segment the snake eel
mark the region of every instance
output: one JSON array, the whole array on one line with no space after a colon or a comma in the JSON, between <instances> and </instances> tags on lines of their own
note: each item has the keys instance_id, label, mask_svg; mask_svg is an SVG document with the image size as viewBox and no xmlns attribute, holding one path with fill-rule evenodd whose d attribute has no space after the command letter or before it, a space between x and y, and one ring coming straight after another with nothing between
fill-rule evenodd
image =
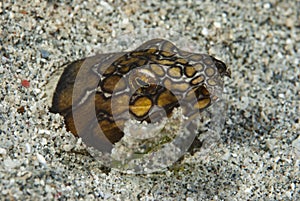
<instances>
[{"instance_id":1,"label":"snake eel","mask_svg":"<svg viewBox=\"0 0 300 201\"><path fill-rule=\"evenodd\" d=\"M86 58L70 63L64 70L59 80L54 93L50 110L52 112L61 114L64 117L67 129L75 135L90 139L91 144L97 143L97 141L106 141L113 144L119 141L124 135L124 124L129 119L134 119L142 122L145 121L149 123L159 121L162 117L171 115L174 108L182 107L184 115L188 118L193 118L196 112L201 112L207 108L218 99L217 91L222 89L224 76L230 77L230 71L223 62L207 54L192 53L179 49L172 43L167 40L161 39L153 39L144 43L133 51L125 52L102 54ZM104 134L97 133L99 126ZM77 121L73 120L76 112Z\"/></svg>"}]
</instances>

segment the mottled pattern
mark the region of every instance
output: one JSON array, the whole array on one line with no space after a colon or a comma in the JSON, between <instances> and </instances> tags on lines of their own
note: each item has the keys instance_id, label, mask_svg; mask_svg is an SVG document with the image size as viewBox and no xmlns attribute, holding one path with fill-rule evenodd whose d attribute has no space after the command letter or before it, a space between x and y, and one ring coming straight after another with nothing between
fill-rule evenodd
<instances>
[{"instance_id":1,"label":"mottled pattern","mask_svg":"<svg viewBox=\"0 0 300 201\"><path fill-rule=\"evenodd\" d=\"M161 39L153 39L143 44L133 51L128 52L105 54L97 55L93 57L80 60L72 63L66 67L58 83L53 99L51 111L62 114L65 118L66 126L73 134L82 136L83 132L90 136L97 136L96 128L99 124L103 132L110 142L114 143L120 140L123 135L124 124L129 118L141 121L154 122L159 121L162 117L171 115L174 108L179 106L183 108L183 113L186 117L193 118L194 114L205 109L219 98L217 92L222 90L223 84L223 75L231 76L224 63L207 54L197 54L184 51L179 49L169 41ZM81 120L77 123L75 128L73 116L74 110L79 111ZM91 107L94 103L97 120L97 124L93 123L94 119L91 115ZM78 88L83 90L78 90L72 95L75 82Z\"/></svg>"}]
</instances>

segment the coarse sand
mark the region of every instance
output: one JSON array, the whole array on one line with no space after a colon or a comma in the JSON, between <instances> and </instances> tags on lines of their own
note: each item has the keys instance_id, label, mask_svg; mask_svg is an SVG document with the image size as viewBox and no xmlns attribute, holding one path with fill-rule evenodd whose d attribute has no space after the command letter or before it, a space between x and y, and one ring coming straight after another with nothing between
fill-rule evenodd
<instances>
[{"instance_id":1,"label":"coarse sand","mask_svg":"<svg viewBox=\"0 0 300 201\"><path fill-rule=\"evenodd\" d=\"M300 200L300 119L300 2L291 0L247 1L154 1L119 0L97 1L55 1L36 1L0 1L0 101L0 200L189 200ZM169 39L176 35L181 44L191 45L197 52L208 53L225 62L231 70L231 79L225 79L224 91L227 108L224 113L225 123L220 142L204 156L197 152L185 158L164 172L144 175L125 174L99 166L98 162L86 152L80 140L67 131L61 115L49 113L49 100L44 87L58 68L67 63L100 52L112 52L137 47L139 43L130 43L134 37L140 40L158 36Z\"/></svg>"}]
</instances>

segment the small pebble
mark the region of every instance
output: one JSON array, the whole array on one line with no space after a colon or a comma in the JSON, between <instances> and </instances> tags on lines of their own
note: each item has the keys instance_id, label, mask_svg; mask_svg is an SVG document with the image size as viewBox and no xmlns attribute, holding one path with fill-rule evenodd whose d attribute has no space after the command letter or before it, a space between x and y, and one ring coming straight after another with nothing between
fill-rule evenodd
<instances>
[{"instance_id":1,"label":"small pebble","mask_svg":"<svg viewBox=\"0 0 300 201\"><path fill-rule=\"evenodd\" d=\"M2 155L6 155L7 151L6 153L6 149L2 148L0 148L0 154Z\"/></svg>"},{"instance_id":2,"label":"small pebble","mask_svg":"<svg viewBox=\"0 0 300 201\"><path fill-rule=\"evenodd\" d=\"M50 54L48 51L44 50L40 50L41 56L42 58L47 59L49 58Z\"/></svg>"},{"instance_id":3,"label":"small pebble","mask_svg":"<svg viewBox=\"0 0 300 201\"><path fill-rule=\"evenodd\" d=\"M36 155L37 159L39 162L40 163L45 166L46 164L47 166L47 163L45 159L41 154L37 153Z\"/></svg>"},{"instance_id":4,"label":"small pebble","mask_svg":"<svg viewBox=\"0 0 300 201\"><path fill-rule=\"evenodd\" d=\"M209 33L208 29L204 27L205 28L203 28L201 33L205 36L207 36Z\"/></svg>"}]
</instances>

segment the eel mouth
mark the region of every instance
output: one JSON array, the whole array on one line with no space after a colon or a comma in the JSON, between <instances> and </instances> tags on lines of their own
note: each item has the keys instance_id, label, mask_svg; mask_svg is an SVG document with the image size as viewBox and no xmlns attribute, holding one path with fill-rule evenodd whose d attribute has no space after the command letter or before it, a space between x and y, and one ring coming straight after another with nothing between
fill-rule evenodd
<instances>
[{"instance_id":1,"label":"eel mouth","mask_svg":"<svg viewBox=\"0 0 300 201\"><path fill-rule=\"evenodd\" d=\"M230 79L231 77L231 72L229 68L227 68L226 64L223 62L217 59L212 56L211 57L211 58L216 66L219 72L222 77L225 76L229 77Z\"/></svg>"}]
</instances>

